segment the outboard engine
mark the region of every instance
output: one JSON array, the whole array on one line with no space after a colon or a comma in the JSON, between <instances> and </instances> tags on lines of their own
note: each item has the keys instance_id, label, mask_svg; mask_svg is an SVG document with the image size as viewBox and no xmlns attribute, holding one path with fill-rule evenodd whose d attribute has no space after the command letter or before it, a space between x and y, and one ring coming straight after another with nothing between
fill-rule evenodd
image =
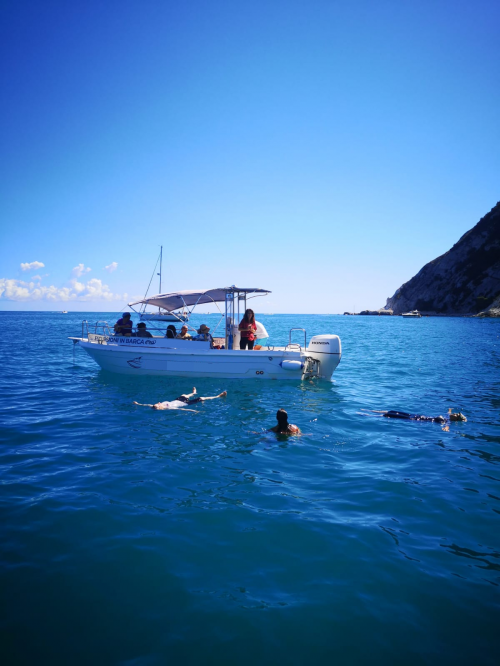
<instances>
[{"instance_id":1,"label":"outboard engine","mask_svg":"<svg viewBox=\"0 0 500 666\"><path fill-rule=\"evenodd\" d=\"M326 379L330 379L341 358L341 343L340 338L336 335L325 334L313 336L310 341L307 348L307 355L319 362L319 369L317 375L322 378Z\"/></svg>"}]
</instances>

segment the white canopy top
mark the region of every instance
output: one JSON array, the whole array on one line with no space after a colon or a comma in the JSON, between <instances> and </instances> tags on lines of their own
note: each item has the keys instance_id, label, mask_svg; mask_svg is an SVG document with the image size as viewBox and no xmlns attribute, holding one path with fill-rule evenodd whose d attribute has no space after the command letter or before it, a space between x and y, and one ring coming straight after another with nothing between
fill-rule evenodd
<instances>
[{"instance_id":1,"label":"white canopy top","mask_svg":"<svg viewBox=\"0 0 500 666\"><path fill-rule=\"evenodd\" d=\"M224 302L226 298L226 293L239 293L247 295L252 294L263 294L271 293L270 291L258 288L240 288L233 285L231 287L202 290L188 291L182 291L166 294L159 294L134 302L127 304L131 307L138 304L148 304L162 308L169 312L191 306L215 302Z\"/></svg>"}]
</instances>

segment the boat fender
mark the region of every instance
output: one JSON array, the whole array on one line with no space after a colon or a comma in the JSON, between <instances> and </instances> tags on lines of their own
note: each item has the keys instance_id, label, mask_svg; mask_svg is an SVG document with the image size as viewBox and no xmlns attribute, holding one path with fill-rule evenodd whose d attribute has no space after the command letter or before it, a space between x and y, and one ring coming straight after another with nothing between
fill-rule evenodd
<instances>
[{"instance_id":1,"label":"boat fender","mask_svg":"<svg viewBox=\"0 0 500 666\"><path fill-rule=\"evenodd\" d=\"M299 361L293 360L282 360L279 365L285 370L299 370L303 368L304 364Z\"/></svg>"}]
</instances>

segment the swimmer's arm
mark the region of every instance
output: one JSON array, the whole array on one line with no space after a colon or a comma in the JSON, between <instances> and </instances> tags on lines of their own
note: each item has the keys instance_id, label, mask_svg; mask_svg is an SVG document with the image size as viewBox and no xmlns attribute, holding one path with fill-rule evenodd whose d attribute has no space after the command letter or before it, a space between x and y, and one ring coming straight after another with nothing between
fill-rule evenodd
<instances>
[{"instance_id":1,"label":"swimmer's arm","mask_svg":"<svg viewBox=\"0 0 500 666\"><path fill-rule=\"evenodd\" d=\"M133 401L133 404L140 406L145 406L153 408L151 407L155 406L151 404L147 404L139 403L135 401Z\"/></svg>"}]
</instances>

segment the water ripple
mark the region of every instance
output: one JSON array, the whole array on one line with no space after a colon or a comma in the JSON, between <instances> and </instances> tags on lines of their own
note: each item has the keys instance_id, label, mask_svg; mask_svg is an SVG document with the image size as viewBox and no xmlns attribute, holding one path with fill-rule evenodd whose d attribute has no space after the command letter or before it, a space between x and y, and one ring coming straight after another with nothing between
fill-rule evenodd
<instances>
[{"instance_id":1,"label":"water ripple","mask_svg":"<svg viewBox=\"0 0 500 666\"><path fill-rule=\"evenodd\" d=\"M255 663L276 654L289 663L494 663L498 646L498 588L500 584L500 423L500 322L463 319L423 319L299 316L262 317L273 341L284 342L291 326L302 326L316 333L337 332L343 340L344 356L332 382L289 383L204 379L196 383L200 394L211 395L227 389L229 398L200 406L196 414L156 412L131 404L171 398L191 387L182 379L122 377L103 373L65 338L77 332L82 315L57 316L44 313L1 313L3 335L0 471L1 589L5 608L3 648L12 663L88 664ZM370 410L399 409L430 414L446 413L448 406L465 411L469 422L451 425L447 433L437 424L391 421L374 415ZM277 408L284 406L305 435L287 440L268 432ZM5 339L17 341L7 355ZM454 364L457 349L467 351Z\"/></svg>"}]
</instances>

